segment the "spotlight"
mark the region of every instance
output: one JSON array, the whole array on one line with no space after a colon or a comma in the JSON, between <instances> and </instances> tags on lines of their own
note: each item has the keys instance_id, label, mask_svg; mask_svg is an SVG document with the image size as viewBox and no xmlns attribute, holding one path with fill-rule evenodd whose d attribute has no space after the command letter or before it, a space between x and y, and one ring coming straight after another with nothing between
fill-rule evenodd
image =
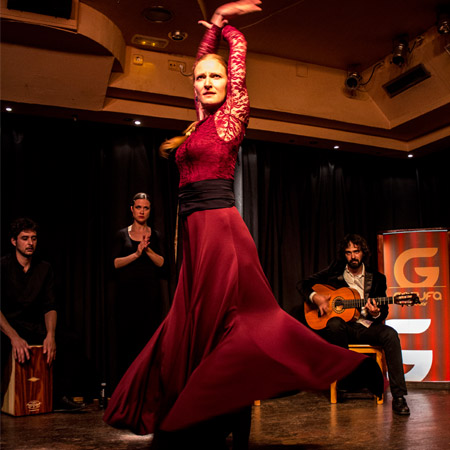
<instances>
[{"instance_id":1,"label":"spotlight","mask_svg":"<svg viewBox=\"0 0 450 450\"><path fill-rule=\"evenodd\" d=\"M186 32L181 32L183 31L175 30L177 31L169 32L168 36L173 40L176 41L182 41L186 39L188 35L187 34Z\"/></svg>"},{"instance_id":2,"label":"spotlight","mask_svg":"<svg viewBox=\"0 0 450 450\"><path fill-rule=\"evenodd\" d=\"M363 78L359 71L360 64L354 64L348 67L347 72L347 76L345 80L345 87L344 92L347 96L351 98L355 98L358 94L358 92L363 90L368 84L371 80L374 74L376 69L383 66L384 62L378 62L373 66L372 71L368 79L363 82Z\"/></svg>"},{"instance_id":3,"label":"spotlight","mask_svg":"<svg viewBox=\"0 0 450 450\"><path fill-rule=\"evenodd\" d=\"M406 36L402 36L394 40L394 47L392 51L392 61L395 65L400 67L405 64L409 49L408 46L408 39Z\"/></svg>"},{"instance_id":4,"label":"spotlight","mask_svg":"<svg viewBox=\"0 0 450 450\"><path fill-rule=\"evenodd\" d=\"M437 30L439 34L449 34L450 32L450 19L448 11L439 11L438 13L437 26Z\"/></svg>"},{"instance_id":5,"label":"spotlight","mask_svg":"<svg viewBox=\"0 0 450 450\"><path fill-rule=\"evenodd\" d=\"M392 55L392 63L400 67L406 62L408 51L409 51L407 42L408 40L405 36L401 36L403 37L398 38L394 41L394 45Z\"/></svg>"},{"instance_id":6,"label":"spotlight","mask_svg":"<svg viewBox=\"0 0 450 450\"><path fill-rule=\"evenodd\" d=\"M361 82L362 78L360 74L358 72L354 71L355 72L349 72L345 81L345 86L350 90L354 90L358 88Z\"/></svg>"}]
</instances>

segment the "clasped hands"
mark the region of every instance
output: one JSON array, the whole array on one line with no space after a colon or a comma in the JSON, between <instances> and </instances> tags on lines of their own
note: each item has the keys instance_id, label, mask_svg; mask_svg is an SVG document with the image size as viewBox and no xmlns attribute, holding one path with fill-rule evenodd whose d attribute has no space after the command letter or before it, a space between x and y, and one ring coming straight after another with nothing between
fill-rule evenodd
<instances>
[{"instance_id":1,"label":"clasped hands","mask_svg":"<svg viewBox=\"0 0 450 450\"><path fill-rule=\"evenodd\" d=\"M144 234L142 238L142 239L138 245L138 247L136 253L139 256L137 257L141 256L142 252L146 250L149 247L150 243L150 234Z\"/></svg>"}]
</instances>

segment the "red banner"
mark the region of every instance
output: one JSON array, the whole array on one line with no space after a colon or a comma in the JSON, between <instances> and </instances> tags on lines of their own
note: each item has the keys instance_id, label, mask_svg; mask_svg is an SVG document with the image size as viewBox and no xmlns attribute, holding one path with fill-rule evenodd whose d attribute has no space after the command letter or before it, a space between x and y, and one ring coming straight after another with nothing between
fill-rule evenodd
<instances>
[{"instance_id":1,"label":"red banner","mask_svg":"<svg viewBox=\"0 0 450 450\"><path fill-rule=\"evenodd\" d=\"M387 276L387 295L392 296L398 293L412 292L419 296L421 304L411 307L391 306L386 323L396 329L400 334L406 381L450 381L450 302L449 233L447 229L420 229L418 230L402 230L385 232L378 235L378 259L379 271Z\"/></svg>"}]
</instances>

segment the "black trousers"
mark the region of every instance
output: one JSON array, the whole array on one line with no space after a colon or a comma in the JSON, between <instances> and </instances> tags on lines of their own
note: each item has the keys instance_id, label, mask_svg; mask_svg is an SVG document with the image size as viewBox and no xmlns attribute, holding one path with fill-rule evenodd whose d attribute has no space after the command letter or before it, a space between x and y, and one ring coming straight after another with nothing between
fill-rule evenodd
<instances>
[{"instance_id":1,"label":"black trousers","mask_svg":"<svg viewBox=\"0 0 450 450\"><path fill-rule=\"evenodd\" d=\"M393 397L399 397L407 394L407 390L404 373L400 341L398 334L393 328L381 323L373 323L369 328L356 322L346 322L337 316L328 321L326 329L317 331L319 335L329 342L347 349L349 344L366 344L383 347L385 354L389 377L390 389Z\"/></svg>"}]
</instances>

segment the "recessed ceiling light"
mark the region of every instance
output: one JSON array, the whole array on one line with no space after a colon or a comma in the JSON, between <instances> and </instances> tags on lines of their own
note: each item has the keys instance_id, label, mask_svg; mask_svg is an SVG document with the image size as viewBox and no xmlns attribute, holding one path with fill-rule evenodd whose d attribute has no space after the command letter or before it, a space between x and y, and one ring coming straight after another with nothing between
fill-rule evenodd
<instances>
[{"instance_id":1,"label":"recessed ceiling light","mask_svg":"<svg viewBox=\"0 0 450 450\"><path fill-rule=\"evenodd\" d=\"M142 13L146 19L154 23L162 23L170 21L172 18L172 12L164 7L162 6L153 6L142 11Z\"/></svg>"},{"instance_id":2,"label":"recessed ceiling light","mask_svg":"<svg viewBox=\"0 0 450 450\"><path fill-rule=\"evenodd\" d=\"M178 30L171 32L168 35L172 40L177 41L182 41L186 39L188 35L186 32L182 32Z\"/></svg>"},{"instance_id":3,"label":"recessed ceiling light","mask_svg":"<svg viewBox=\"0 0 450 450\"><path fill-rule=\"evenodd\" d=\"M11 107L7 107L4 109L8 112L12 112L12 108Z\"/></svg>"},{"instance_id":4,"label":"recessed ceiling light","mask_svg":"<svg viewBox=\"0 0 450 450\"><path fill-rule=\"evenodd\" d=\"M411 154L408 154L408 158L413 158L413 154L409 153Z\"/></svg>"},{"instance_id":5,"label":"recessed ceiling light","mask_svg":"<svg viewBox=\"0 0 450 450\"><path fill-rule=\"evenodd\" d=\"M341 148L338 146L340 145L336 145L332 148L337 149Z\"/></svg>"},{"instance_id":6,"label":"recessed ceiling light","mask_svg":"<svg viewBox=\"0 0 450 450\"><path fill-rule=\"evenodd\" d=\"M141 121L140 120L136 120L135 119L134 124L138 126L141 125Z\"/></svg>"}]
</instances>

